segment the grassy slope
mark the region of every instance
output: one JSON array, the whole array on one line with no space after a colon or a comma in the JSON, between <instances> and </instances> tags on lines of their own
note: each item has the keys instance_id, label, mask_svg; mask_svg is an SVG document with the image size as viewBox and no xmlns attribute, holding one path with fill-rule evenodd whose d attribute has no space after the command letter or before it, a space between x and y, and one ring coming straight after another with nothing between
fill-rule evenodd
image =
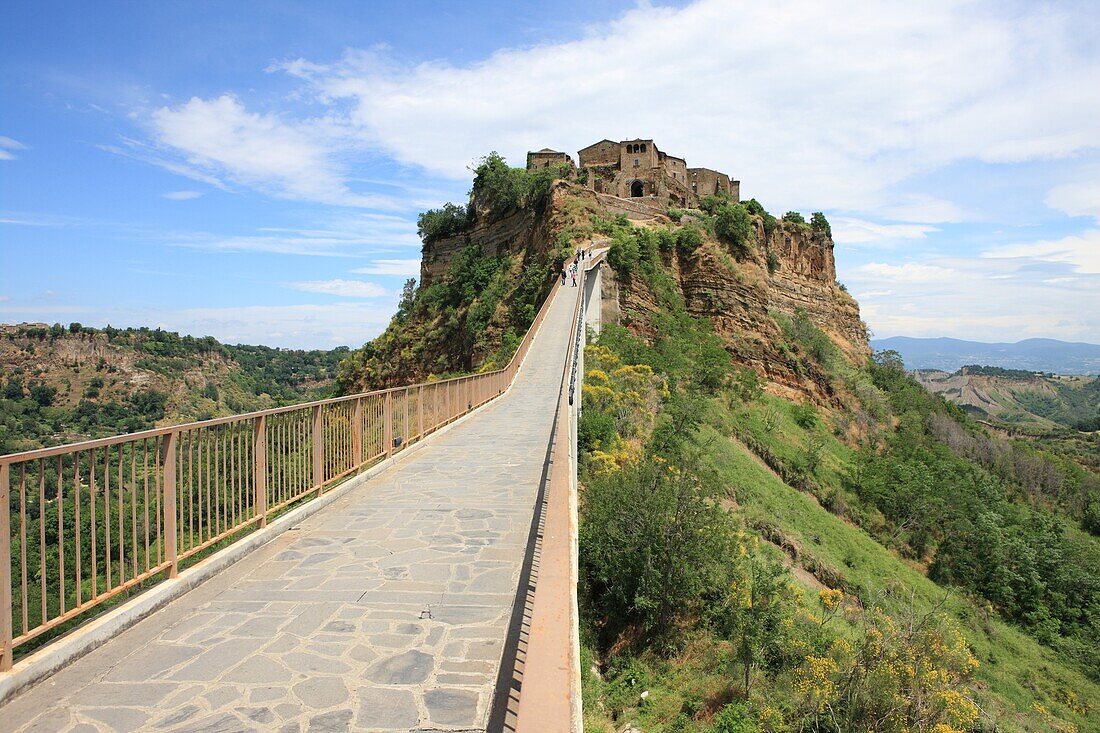
<instances>
[{"instance_id":1,"label":"grassy slope","mask_svg":"<svg viewBox=\"0 0 1100 733\"><path fill-rule=\"evenodd\" d=\"M708 458L727 480L747 523L763 521L774 525L818 559L839 571L850 584L870 593L888 583L899 583L914 593L916 604L927 609L943 597L945 591L858 528L823 509L814 498L785 484L746 450L713 425L704 428L704 436L712 440ZM988 689L982 705L1006 730L1042 731L1050 728L1032 707L1038 702L1059 718L1078 724L1080 730L1100 730L1100 709L1084 715L1070 707L1072 701L1100 702L1100 687L1056 658L1053 653L1016 629L996 619L983 620L974 606L962 598L952 597L946 606L958 621L981 664L975 677ZM787 416L781 429L787 441L805 433ZM838 444L837 453L846 449Z\"/></svg>"},{"instance_id":2,"label":"grassy slope","mask_svg":"<svg viewBox=\"0 0 1100 733\"><path fill-rule=\"evenodd\" d=\"M914 608L925 612L948 596L943 607L957 622L981 664L976 674L976 701L1001 730L1028 732L1063 730L1040 709L1082 731L1100 731L1100 688L1026 634L990 615L983 615L969 599L942 588L855 525L825 510L816 498L785 483L732 435L729 426L734 419L760 425L770 420L775 425L766 444L778 455L794 458L813 433L825 435L820 428L809 430L800 427L793 417L794 403L767 396L746 407L715 400L700 437L708 445L707 460L728 485L734 511L750 527L768 526L799 547L801 565L829 568L839 574L850 592L869 598L888 585L912 593ZM602 709L586 709L586 730L618 731L626 719L644 731L663 730L690 699L703 708L728 694L728 679L714 673L728 663L723 646L701 638L666 665L650 659L636 669L637 683L630 688L608 684L590 674L585 678L585 700L636 699L644 689L650 693L645 704L624 705L624 712L613 722ZM853 455L851 448L826 436L822 466L817 474L826 481L839 475ZM802 604L813 613L822 613L814 588L808 588Z\"/></svg>"},{"instance_id":3,"label":"grassy slope","mask_svg":"<svg viewBox=\"0 0 1100 733\"><path fill-rule=\"evenodd\" d=\"M767 395L746 404L724 394L714 400L700 436L709 445L706 459L723 478L730 490L731 509L764 536L799 547L799 563L840 584L851 596L868 599L887 586L902 596L910 593L917 613L943 602L942 609L955 618L981 664L974 678L974 698L984 709L983 728L1007 731L1100 731L1100 687L1052 651L957 591L950 592L927 578L918 562L904 560L842 514L877 532L885 525L877 510L846 493L847 473L855 469L857 452L833 436L820 421L808 429L799 425L795 403ZM590 671L592 644L586 645L585 676L586 725L589 730L620 731L626 721L646 731L705 731L705 720L730 699L733 666L723 643L703 634L670 661L651 654L604 657L612 666L601 676ZM813 436L821 459L811 474L814 496L787 484L734 436L747 436L786 466L799 465ZM848 385L867 378L849 365L842 364L838 377ZM801 601L808 610L820 612L815 594L807 592ZM677 292L670 291L666 305L674 311L683 307ZM689 723L673 723L680 711L689 712ZM652 284L659 288L664 276L658 266ZM656 314L632 314L647 322ZM871 402L884 399L872 387ZM638 698L643 689L650 692L644 704ZM805 571L794 576L810 581ZM890 410L883 402L875 411Z\"/></svg>"}]
</instances>

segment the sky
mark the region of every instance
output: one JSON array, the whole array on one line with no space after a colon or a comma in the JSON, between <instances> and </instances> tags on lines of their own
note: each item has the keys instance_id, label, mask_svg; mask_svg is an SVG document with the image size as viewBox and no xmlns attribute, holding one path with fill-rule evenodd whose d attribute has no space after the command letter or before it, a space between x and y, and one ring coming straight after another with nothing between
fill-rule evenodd
<instances>
[{"instance_id":1,"label":"sky","mask_svg":"<svg viewBox=\"0 0 1100 733\"><path fill-rule=\"evenodd\" d=\"M702 0L678 3L559 0L521 2L21 2L6 2L0 24L0 321L159 327L227 341L299 348L356 347L381 332L395 309L403 281L420 271L416 214L448 201L465 202L473 161L494 149L519 166L527 150L549 147L572 153L597 139L653 138L661 149L740 179L743 198L754 197L773 213L823 211L833 224L838 271L875 336L941 336L1001 342L1039 336L1100 343L1100 8L1096 2L868 2L845 0Z\"/></svg>"}]
</instances>

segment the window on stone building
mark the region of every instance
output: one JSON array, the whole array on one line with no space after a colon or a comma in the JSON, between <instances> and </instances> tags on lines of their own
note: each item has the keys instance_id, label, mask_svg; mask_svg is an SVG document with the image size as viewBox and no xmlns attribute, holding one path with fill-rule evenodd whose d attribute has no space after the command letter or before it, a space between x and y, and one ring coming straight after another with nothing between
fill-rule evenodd
<instances>
[{"instance_id":1,"label":"window on stone building","mask_svg":"<svg viewBox=\"0 0 1100 733\"><path fill-rule=\"evenodd\" d=\"M647 148L646 144L641 144L640 147L640 152L645 153L647 149Z\"/></svg>"},{"instance_id":2,"label":"window on stone building","mask_svg":"<svg viewBox=\"0 0 1100 733\"><path fill-rule=\"evenodd\" d=\"M634 160L634 167L640 167L640 159L636 158Z\"/></svg>"}]
</instances>

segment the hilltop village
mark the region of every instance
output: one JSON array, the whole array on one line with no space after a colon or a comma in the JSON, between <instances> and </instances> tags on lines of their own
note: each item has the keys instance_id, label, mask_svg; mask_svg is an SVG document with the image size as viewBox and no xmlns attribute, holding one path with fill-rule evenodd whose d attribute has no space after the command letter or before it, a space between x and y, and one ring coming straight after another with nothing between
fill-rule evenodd
<instances>
[{"instance_id":1,"label":"hilltop village","mask_svg":"<svg viewBox=\"0 0 1100 733\"><path fill-rule=\"evenodd\" d=\"M717 194L729 194L734 202L740 202L740 181L733 180L725 173L704 167L688 168L685 159L662 152L651 139L636 139L617 142L605 139L579 150L577 163L566 153L546 148L527 153L527 170L563 164L576 169L579 180L590 190L599 195L631 200L631 203L660 213L670 207L694 207L702 196Z\"/></svg>"}]
</instances>

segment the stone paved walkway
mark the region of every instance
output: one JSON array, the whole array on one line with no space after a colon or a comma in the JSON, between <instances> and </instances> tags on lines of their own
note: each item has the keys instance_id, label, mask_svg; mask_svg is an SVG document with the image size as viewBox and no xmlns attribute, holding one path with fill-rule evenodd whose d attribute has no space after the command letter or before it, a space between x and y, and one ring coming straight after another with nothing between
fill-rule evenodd
<instances>
[{"instance_id":1,"label":"stone paved walkway","mask_svg":"<svg viewBox=\"0 0 1100 733\"><path fill-rule=\"evenodd\" d=\"M237 564L1 708L0 731L302 731L485 730L531 523L567 347L567 337L577 290L567 288L552 307L513 389L402 463L374 477Z\"/></svg>"}]
</instances>

